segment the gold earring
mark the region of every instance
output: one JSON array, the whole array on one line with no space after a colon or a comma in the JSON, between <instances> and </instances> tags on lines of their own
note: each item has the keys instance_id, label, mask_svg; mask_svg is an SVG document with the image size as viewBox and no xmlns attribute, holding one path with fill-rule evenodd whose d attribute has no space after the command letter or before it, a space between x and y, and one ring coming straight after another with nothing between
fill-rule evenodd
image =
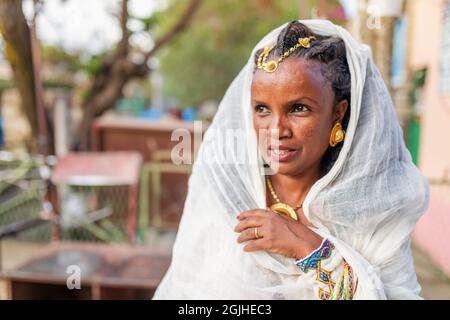
<instances>
[{"instance_id":1,"label":"gold earring","mask_svg":"<svg viewBox=\"0 0 450 320\"><path fill-rule=\"evenodd\" d=\"M345 132L342 128L342 127L341 123L337 122L333 127L331 131L329 142L329 143L331 147L335 147L338 143L343 141L345 136Z\"/></svg>"}]
</instances>

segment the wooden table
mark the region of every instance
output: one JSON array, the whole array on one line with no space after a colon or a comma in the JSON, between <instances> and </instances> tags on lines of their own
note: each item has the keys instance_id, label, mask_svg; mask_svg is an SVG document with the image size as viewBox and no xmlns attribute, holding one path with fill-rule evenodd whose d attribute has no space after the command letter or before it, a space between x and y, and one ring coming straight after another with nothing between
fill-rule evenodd
<instances>
[{"instance_id":1,"label":"wooden table","mask_svg":"<svg viewBox=\"0 0 450 320\"><path fill-rule=\"evenodd\" d=\"M168 250L153 248L124 245L55 242L44 248L37 254L21 265L14 269L1 272L0 277L6 287L6 299L13 299L150 299L169 266L171 257ZM73 273L67 273L68 267L73 265L78 266L81 273L81 289L68 289L67 280Z\"/></svg>"}]
</instances>

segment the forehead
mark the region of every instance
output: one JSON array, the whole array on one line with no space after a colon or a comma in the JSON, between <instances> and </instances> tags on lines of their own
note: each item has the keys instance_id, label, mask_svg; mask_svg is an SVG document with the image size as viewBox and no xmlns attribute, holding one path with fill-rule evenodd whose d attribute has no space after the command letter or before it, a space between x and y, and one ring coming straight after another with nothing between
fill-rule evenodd
<instances>
[{"instance_id":1,"label":"forehead","mask_svg":"<svg viewBox=\"0 0 450 320\"><path fill-rule=\"evenodd\" d=\"M297 58L283 60L279 65L277 69L274 73L268 73L262 70L258 69L254 74L252 82L252 95L254 99L267 101L282 100L288 101L296 98L300 95L304 95L315 99L320 103L327 103L330 98L334 99L334 94L328 81L323 76L321 69L321 63L314 61L309 61Z\"/></svg>"}]
</instances>

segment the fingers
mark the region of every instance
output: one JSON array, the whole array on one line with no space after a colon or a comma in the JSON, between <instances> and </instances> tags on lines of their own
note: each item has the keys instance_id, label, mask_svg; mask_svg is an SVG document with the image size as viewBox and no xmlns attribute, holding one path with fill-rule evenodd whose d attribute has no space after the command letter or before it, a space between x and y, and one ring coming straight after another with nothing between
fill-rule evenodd
<instances>
[{"instance_id":1,"label":"fingers","mask_svg":"<svg viewBox=\"0 0 450 320\"><path fill-rule=\"evenodd\" d=\"M243 220L241 220L235 228L234 231L237 232L241 232L249 228L259 227L262 225L262 221L260 221L261 219L257 217L250 217Z\"/></svg>"},{"instance_id":2,"label":"fingers","mask_svg":"<svg viewBox=\"0 0 450 320\"><path fill-rule=\"evenodd\" d=\"M265 250L267 249L266 241L263 239L259 239L251 241L243 247L244 251L249 252Z\"/></svg>"},{"instance_id":3,"label":"fingers","mask_svg":"<svg viewBox=\"0 0 450 320\"><path fill-rule=\"evenodd\" d=\"M260 228L257 229L258 235L258 239L256 236L255 228L250 228L243 231L238 238L238 243L247 242L249 242L243 247L244 251L249 252L253 251L266 250L268 245Z\"/></svg>"},{"instance_id":4,"label":"fingers","mask_svg":"<svg viewBox=\"0 0 450 320\"><path fill-rule=\"evenodd\" d=\"M261 209L256 209L247 211L241 213L236 216L237 219L240 220L246 219L252 217L262 217L267 216L268 212L267 210Z\"/></svg>"},{"instance_id":5,"label":"fingers","mask_svg":"<svg viewBox=\"0 0 450 320\"><path fill-rule=\"evenodd\" d=\"M239 235L238 240L237 238L238 243L241 243L246 241L253 240L257 239L264 237L262 236L260 228L255 227L257 228L249 228L245 230ZM257 237L257 232L258 234L258 238Z\"/></svg>"},{"instance_id":6,"label":"fingers","mask_svg":"<svg viewBox=\"0 0 450 320\"><path fill-rule=\"evenodd\" d=\"M294 258L303 257L305 252L311 252L307 249L311 247L311 244L317 242L315 238L310 234L312 231L300 221L291 220L291 218L272 211L261 209L245 211L237 216L239 221L234 231L240 234L237 239L237 243L244 243L243 249L245 252L264 251L283 255L287 257ZM258 234L254 231L258 229Z\"/></svg>"}]
</instances>

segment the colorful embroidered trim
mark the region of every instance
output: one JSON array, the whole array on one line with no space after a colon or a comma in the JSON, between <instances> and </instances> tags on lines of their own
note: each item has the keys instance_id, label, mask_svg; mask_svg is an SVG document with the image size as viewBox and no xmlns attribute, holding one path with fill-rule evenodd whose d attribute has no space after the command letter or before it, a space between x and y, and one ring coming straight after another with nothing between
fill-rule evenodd
<instances>
[{"instance_id":1,"label":"colorful embroidered trim","mask_svg":"<svg viewBox=\"0 0 450 320\"><path fill-rule=\"evenodd\" d=\"M324 270L321 266L321 261L330 257L334 248L333 244L326 238L322 243L320 247L314 251L308 256L302 259L296 261L296 263L302 271L306 273L312 269L316 271L316 280L322 282L328 286L328 290L319 289L319 298L323 300L328 300L331 296L333 288L335 284L331 279L331 271Z\"/></svg>"},{"instance_id":2,"label":"colorful embroidered trim","mask_svg":"<svg viewBox=\"0 0 450 320\"><path fill-rule=\"evenodd\" d=\"M296 265L305 273L312 269L316 271L316 280L321 282L327 285L327 290L320 288L319 291L319 298L322 300L352 300L356 290L357 284L357 279L350 265L344 260L343 271L336 283L331 280L331 271L324 270L321 266L321 261L328 258L331 256L334 246L327 238L322 243L320 247L304 258L296 261Z\"/></svg>"},{"instance_id":3,"label":"colorful embroidered trim","mask_svg":"<svg viewBox=\"0 0 450 320\"><path fill-rule=\"evenodd\" d=\"M345 261L344 263L343 271L338 280L336 285L335 285L331 295L331 300L352 300L356 291L357 284L357 280L350 265Z\"/></svg>"},{"instance_id":4,"label":"colorful embroidered trim","mask_svg":"<svg viewBox=\"0 0 450 320\"><path fill-rule=\"evenodd\" d=\"M333 244L326 238L322 243L320 247L314 251L308 256L302 259L296 261L297 266L305 273L312 269L316 270L319 266L319 262L322 260L330 257L334 248Z\"/></svg>"},{"instance_id":5,"label":"colorful embroidered trim","mask_svg":"<svg viewBox=\"0 0 450 320\"><path fill-rule=\"evenodd\" d=\"M332 293L333 288L335 284L331 279L331 271L328 271L322 268L321 267L321 263L319 260L318 264L316 276L316 280L320 281L328 286L328 291L320 288L319 291L319 298L323 300L329 300L330 297Z\"/></svg>"}]
</instances>

